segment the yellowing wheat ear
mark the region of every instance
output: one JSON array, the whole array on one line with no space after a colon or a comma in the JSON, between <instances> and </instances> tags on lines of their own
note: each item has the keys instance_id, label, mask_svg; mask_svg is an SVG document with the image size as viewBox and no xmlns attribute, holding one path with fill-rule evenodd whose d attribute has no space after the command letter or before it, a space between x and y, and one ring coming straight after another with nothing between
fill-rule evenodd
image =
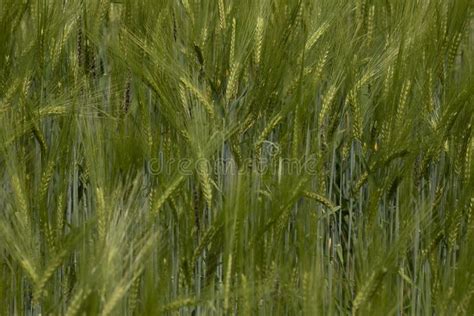
<instances>
[{"instance_id":1,"label":"yellowing wheat ear","mask_svg":"<svg viewBox=\"0 0 474 316\"><path fill-rule=\"evenodd\" d=\"M397 124L403 124L402 120L404 117L406 113L406 105L411 86L411 80L407 79L404 83L402 89L400 97L400 99L397 110L396 118Z\"/></svg>"},{"instance_id":2,"label":"yellowing wheat ear","mask_svg":"<svg viewBox=\"0 0 474 316\"><path fill-rule=\"evenodd\" d=\"M367 45L369 45L372 43L374 34L375 14L375 7L376 6L372 5L369 10L368 14L367 27Z\"/></svg>"},{"instance_id":3,"label":"yellowing wheat ear","mask_svg":"<svg viewBox=\"0 0 474 316\"><path fill-rule=\"evenodd\" d=\"M257 67L260 65L262 50L263 41L264 29L264 22L263 18L259 16L257 19L257 22L255 32L255 41L254 39L255 44L254 49L254 62Z\"/></svg>"},{"instance_id":4,"label":"yellowing wheat ear","mask_svg":"<svg viewBox=\"0 0 474 316\"><path fill-rule=\"evenodd\" d=\"M306 43L305 48L307 54L313 47L321 37L328 29L329 28L329 24L327 21L320 26L318 28L315 32L311 35Z\"/></svg>"},{"instance_id":5,"label":"yellowing wheat ear","mask_svg":"<svg viewBox=\"0 0 474 316\"><path fill-rule=\"evenodd\" d=\"M318 125L321 128L323 121L325 118L327 114L335 96L337 89L335 85L334 85L330 87L328 91L324 97L321 109L319 116Z\"/></svg>"},{"instance_id":6,"label":"yellowing wheat ear","mask_svg":"<svg viewBox=\"0 0 474 316\"><path fill-rule=\"evenodd\" d=\"M369 279L365 282L364 286L360 289L356 296L354 300L353 306L354 316L362 305L366 303L374 294L378 287L379 287L382 280L387 272L387 268L382 268L380 271L374 272L370 275Z\"/></svg>"},{"instance_id":7,"label":"yellowing wheat ear","mask_svg":"<svg viewBox=\"0 0 474 316\"><path fill-rule=\"evenodd\" d=\"M98 228L99 240L102 241L104 240L106 233L108 219L106 206L103 189L99 187L96 188L97 208Z\"/></svg>"},{"instance_id":8,"label":"yellowing wheat ear","mask_svg":"<svg viewBox=\"0 0 474 316\"><path fill-rule=\"evenodd\" d=\"M212 182L211 178L210 171L209 161L202 156L201 155L199 160L198 158L196 169L202 186L204 196L208 207L211 208L212 204Z\"/></svg>"},{"instance_id":9,"label":"yellowing wheat ear","mask_svg":"<svg viewBox=\"0 0 474 316\"><path fill-rule=\"evenodd\" d=\"M185 78L181 78L181 82L183 87L201 103L211 119L214 120L216 116L212 102L208 98L205 93L198 89L195 85ZM180 90L180 96L183 106L188 104L186 96L186 92L184 88L183 90ZM186 106L186 111L189 111L189 106Z\"/></svg>"},{"instance_id":10,"label":"yellowing wheat ear","mask_svg":"<svg viewBox=\"0 0 474 316\"><path fill-rule=\"evenodd\" d=\"M227 103L235 96L237 88L237 78L240 65L236 60L235 55L235 49L236 27L236 21L237 20L233 19L232 27L231 40L229 56L230 73L229 73L225 96Z\"/></svg>"},{"instance_id":11,"label":"yellowing wheat ear","mask_svg":"<svg viewBox=\"0 0 474 316\"><path fill-rule=\"evenodd\" d=\"M255 144L255 151L257 156L257 160L260 161L262 145L266 139L272 131L283 119L283 115L279 113L269 122L260 135L257 139L257 141Z\"/></svg>"},{"instance_id":12,"label":"yellowing wheat ear","mask_svg":"<svg viewBox=\"0 0 474 316\"><path fill-rule=\"evenodd\" d=\"M222 30L226 28L226 15L225 11L224 0L218 0L218 9L219 17L220 27Z\"/></svg>"},{"instance_id":13,"label":"yellowing wheat ear","mask_svg":"<svg viewBox=\"0 0 474 316\"><path fill-rule=\"evenodd\" d=\"M18 218L19 218L22 225L25 225L25 227L31 227L28 225L30 225L28 217L28 204L26 196L19 178L18 175L14 174L12 178L12 188L15 195L16 200L18 207L18 212L17 210Z\"/></svg>"},{"instance_id":14,"label":"yellowing wheat ear","mask_svg":"<svg viewBox=\"0 0 474 316\"><path fill-rule=\"evenodd\" d=\"M225 99L226 97L227 102L228 102L235 96L237 89L237 82L238 78L237 78L240 65L238 64L240 63L233 63L231 67L227 85Z\"/></svg>"}]
</instances>

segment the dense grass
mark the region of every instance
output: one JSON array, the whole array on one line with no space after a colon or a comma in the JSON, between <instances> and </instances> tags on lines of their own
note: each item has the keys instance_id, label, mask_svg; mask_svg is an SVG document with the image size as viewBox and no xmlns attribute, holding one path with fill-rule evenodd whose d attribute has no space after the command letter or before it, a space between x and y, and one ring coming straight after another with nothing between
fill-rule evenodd
<instances>
[{"instance_id":1,"label":"dense grass","mask_svg":"<svg viewBox=\"0 0 474 316\"><path fill-rule=\"evenodd\" d=\"M474 26L471 0L355 0L216 0L122 1L102 0L0 0L0 314L135 315L177 314L210 315L234 314L245 315L474 315L474 162L473 122L474 114Z\"/></svg>"}]
</instances>

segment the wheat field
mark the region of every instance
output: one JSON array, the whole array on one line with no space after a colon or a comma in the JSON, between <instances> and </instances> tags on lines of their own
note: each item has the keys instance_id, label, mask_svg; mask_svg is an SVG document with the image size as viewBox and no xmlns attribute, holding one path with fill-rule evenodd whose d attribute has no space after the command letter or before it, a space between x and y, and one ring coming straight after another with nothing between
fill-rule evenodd
<instances>
[{"instance_id":1,"label":"wheat field","mask_svg":"<svg viewBox=\"0 0 474 316\"><path fill-rule=\"evenodd\" d=\"M465 0L0 0L0 315L474 315L474 36L473 1Z\"/></svg>"}]
</instances>

